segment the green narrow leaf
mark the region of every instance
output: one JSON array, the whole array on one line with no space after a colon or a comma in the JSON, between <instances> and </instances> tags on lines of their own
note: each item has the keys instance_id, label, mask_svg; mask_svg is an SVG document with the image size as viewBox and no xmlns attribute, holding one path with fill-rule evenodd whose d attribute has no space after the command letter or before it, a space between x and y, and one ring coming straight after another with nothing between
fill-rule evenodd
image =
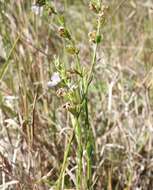
<instances>
[{"instance_id":1,"label":"green narrow leaf","mask_svg":"<svg viewBox=\"0 0 153 190\"><path fill-rule=\"evenodd\" d=\"M3 78L3 77L7 71L9 64L10 63L9 60L16 46L18 41L19 41L20 37L20 34L16 39L9 53L5 63L4 64L0 73L0 83L1 81Z\"/></svg>"}]
</instances>

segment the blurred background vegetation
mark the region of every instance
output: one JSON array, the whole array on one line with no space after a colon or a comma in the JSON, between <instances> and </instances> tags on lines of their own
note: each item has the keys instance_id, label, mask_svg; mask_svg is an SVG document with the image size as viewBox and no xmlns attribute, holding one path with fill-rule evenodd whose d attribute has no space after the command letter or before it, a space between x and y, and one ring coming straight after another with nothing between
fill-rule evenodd
<instances>
[{"instance_id":1,"label":"blurred background vegetation","mask_svg":"<svg viewBox=\"0 0 153 190\"><path fill-rule=\"evenodd\" d=\"M32 6L35 2L31 0L0 0L0 169L0 189L32 190L35 189L46 190L51 189L59 176L68 135L71 130L70 114L61 106L65 103L56 94L56 87L50 89L46 86L53 72L55 72L54 57L57 56L67 69L72 70L74 63L72 57L67 55L64 42L60 37L58 33L58 22L54 15L49 15L47 11L40 12L37 16L32 10ZM89 118L94 136L95 148L95 156L93 168L92 183L92 189L97 190L105 189L110 190L153 190L153 184L153 67L153 2L149 0L105 0L104 3L109 6L106 23L102 29L102 42L99 46L97 54L97 62L95 67L93 80L90 87L89 102ZM95 15L89 8L89 1L85 0L55 0L53 2L57 10L64 15L67 25L75 39L80 52L81 64L88 70L90 66L91 51L92 47L88 37L88 33L94 30L96 25ZM65 189L75 188L76 143L73 143L69 157L69 165L66 171Z\"/></svg>"}]
</instances>

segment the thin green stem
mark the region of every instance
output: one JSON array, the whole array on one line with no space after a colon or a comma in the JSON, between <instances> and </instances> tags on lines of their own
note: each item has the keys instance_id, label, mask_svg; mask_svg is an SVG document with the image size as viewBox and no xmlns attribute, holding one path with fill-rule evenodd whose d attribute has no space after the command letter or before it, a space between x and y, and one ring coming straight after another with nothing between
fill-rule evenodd
<instances>
[{"instance_id":1,"label":"thin green stem","mask_svg":"<svg viewBox=\"0 0 153 190\"><path fill-rule=\"evenodd\" d=\"M78 71L81 75L82 77L82 72L80 60L78 53L76 56L77 62L77 67Z\"/></svg>"},{"instance_id":2,"label":"thin green stem","mask_svg":"<svg viewBox=\"0 0 153 190\"><path fill-rule=\"evenodd\" d=\"M74 132L75 130L74 128L73 131L69 139L69 141L65 150L63 163L62 166L61 170L57 184L57 190L61 190L61 187L64 182L64 174L66 169L68 157L70 151L71 145L72 142L75 134Z\"/></svg>"},{"instance_id":3,"label":"thin green stem","mask_svg":"<svg viewBox=\"0 0 153 190\"><path fill-rule=\"evenodd\" d=\"M96 62L96 57L98 45L98 43L96 40L96 45L95 43L93 54L92 61L88 77L87 78L87 82L85 87L84 96L84 103L86 118L85 123L85 127L86 131L85 132L87 133L86 138L86 150L87 168L87 177L86 175L87 182L86 180L87 185L87 189L89 190L91 189L92 173L92 169L93 147L92 132L90 128L89 120L88 105L88 88L90 84L92 77L94 69ZM96 37L100 35L100 31L101 23L99 19L98 21L97 29L96 36Z\"/></svg>"},{"instance_id":4,"label":"thin green stem","mask_svg":"<svg viewBox=\"0 0 153 190\"><path fill-rule=\"evenodd\" d=\"M6 60L6 63L4 65L0 74L0 82L3 78L3 77L7 71L9 64L10 63L9 60L16 46L18 41L19 41L21 35L22 34L18 35L14 42L12 47L10 51Z\"/></svg>"},{"instance_id":5,"label":"thin green stem","mask_svg":"<svg viewBox=\"0 0 153 190\"><path fill-rule=\"evenodd\" d=\"M86 156L87 162L87 172L86 181L87 189L89 190L91 189L92 173L92 159L93 161L92 156L93 146L92 135L89 122L88 104L88 100L86 96L85 101L85 111L86 117L85 115L86 119L85 122L86 138L86 154L87 158Z\"/></svg>"},{"instance_id":6,"label":"thin green stem","mask_svg":"<svg viewBox=\"0 0 153 190\"><path fill-rule=\"evenodd\" d=\"M87 89L85 90L88 90L88 87L90 83L90 81L92 77L93 72L95 64L96 64L96 57L98 45L98 42L96 42L94 49L92 60L92 62L88 77L87 84ZM96 36L99 36L100 34L100 30L101 24L100 20L98 20L98 24L97 29Z\"/></svg>"},{"instance_id":7,"label":"thin green stem","mask_svg":"<svg viewBox=\"0 0 153 190\"><path fill-rule=\"evenodd\" d=\"M57 187L56 185L57 190L61 190L62 184L64 184L64 176L68 160L68 158L72 142L75 135L76 135L76 136L78 140L78 144L79 144L81 136L80 132L80 128L78 127L80 127L78 121L79 115L76 117L75 118L72 114L71 117L72 115L71 120L72 118L73 131L69 139L69 141L65 150L63 163L62 166L60 174L57 182ZM81 152L82 152L81 150L81 146L79 146L78 153L79 157L79 164L77 176L78 180L78 184L80 183L80 179L79 176L81 176L82 170L82 161L81 162L80 160L82 160Z\"/></svg>"},{"instance_id":8,"label":"thin green stem","mask_svg":"<svg viewBox=\"0 0 153 190\"><path fill-rule=\"evenodd\" d=\"M78 156L77 155L78 159L78 163L77 174L77 189L81 189L82 183L82 157L83 153L82 140L82 133L81 126L80 126L78 118L76 118L76 134L75 132L78 146L78 154L77 152Z\"/></svg>"}]
</instances>

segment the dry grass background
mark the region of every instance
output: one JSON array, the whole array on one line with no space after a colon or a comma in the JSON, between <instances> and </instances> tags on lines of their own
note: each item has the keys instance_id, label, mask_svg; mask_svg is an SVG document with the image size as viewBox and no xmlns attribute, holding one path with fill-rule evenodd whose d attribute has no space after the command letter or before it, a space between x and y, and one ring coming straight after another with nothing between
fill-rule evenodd
<instances>
[{"instance_id":1,"label":"dry grass background","mask_svg":"<svg viewBox=\"0 0 153 190\"><path fill-rule=\"evenodd\" d=\"M0 62L0 74L4 70L4 74L0 81L0 189L32 190L36 189L41 190L45 190L52 189L54 182L58 179L68 135L71 130L71 125L69 113L62 108L63 101L57 97L54 89L48 89L47 83L55 69L53 62L54 55L58 55L67 68L72 68L74 63L72 58L67 56L63 48L63 42L57 33L57 24L53 16L41 15L35 15L31 10L32 1L20 0L0 0L0 36L1 40L0 51L1 56L5 58L9 57L6 63ZM153 190L153 67L153 2L150 0L110 0L105 2L110 6L106 25L102 28L103 40L98 50L97 61L94 73L94 78L90 87L89 104L89 110L90 122L94 136L95 146L95 158L93 167L92 182L94 190L99 190L103 189L112 190ZM89 10L87 1L64 1L54 1L57 9L64 12L66 18L67 24L76 40L80 49L81 62L87 70L90 65L91 46L88 40L88 32L93 30L95 25L95 20L92 12ZM76 179L74 171L76 158L75 155L76 145L74 142L69 158L69 165L66 172L65 188L75 188Z\"/></svg>"}]
</instances>

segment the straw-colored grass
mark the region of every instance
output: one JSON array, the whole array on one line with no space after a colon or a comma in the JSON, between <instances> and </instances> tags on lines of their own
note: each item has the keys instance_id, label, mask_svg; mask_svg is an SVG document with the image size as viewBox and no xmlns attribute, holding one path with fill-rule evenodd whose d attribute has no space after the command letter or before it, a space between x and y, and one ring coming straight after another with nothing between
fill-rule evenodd
<instances>
[{"instance_id":1,"label":"straw-colored grass","mask_svg":"<svg viewBox=\"0 0 153 190\"><path fill-rule=\"evenodd\" d=\"M0 190L67 190L142 190L153 190L153 184L153 53L153 2L148 0L118 0L104 1L96 0L86 1L82 0L72 1L68 0L52 1L38 0L37 2L30 0L0 0Z\"/></svg>"}]
</instances>

